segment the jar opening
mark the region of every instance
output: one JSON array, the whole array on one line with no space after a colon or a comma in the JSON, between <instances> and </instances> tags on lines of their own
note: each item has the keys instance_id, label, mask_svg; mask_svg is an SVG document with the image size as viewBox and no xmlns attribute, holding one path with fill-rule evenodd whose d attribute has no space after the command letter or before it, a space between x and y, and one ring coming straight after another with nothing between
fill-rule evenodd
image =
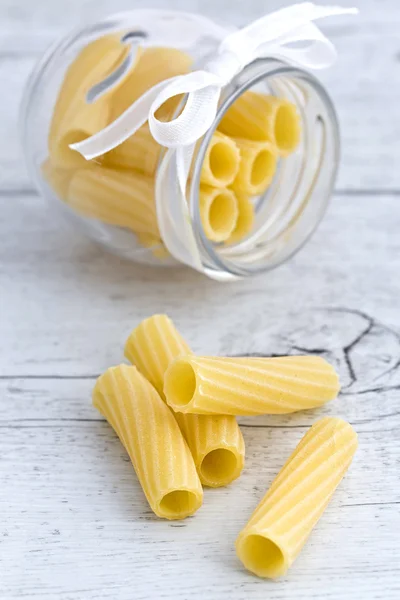
<instances>
[{"instance_id":1,"label":"jar opening","mask_svg":"<svg viewBox=\"0 0 400 600\"><path fill-rule=\"evenodd\" d=\"M299 250L317 227L327 207L335 179L339 160L338 126L334 109L326 92L312 75L275 60L259 60L249 66L225 89L220 107L213 126L204 137L198 149L194 162L189 202L195 237L198 245L204 270L214 277L220 271L234 278L255 274L274 268ZM247 199L247 211L239 211L232 237L224 242L211 241L206 232L199 207L199 195L202 165L214 133L219 130L226 134L228 110L247 93L258 95L265 94L278 100L275 109L267 108L263 117L270 127L268 139L261 140L259 131L253 131L246 152L254 152L246 165L247 175L243 167L231 187L244 207L242 179L246 176L253 192L267 178L267 188ZM241 121L229 122L230 129L240 134ZM273 145L262 148L263 143ZM243 121L247 116L243 110Z\"/></svg>"}]
</instances>

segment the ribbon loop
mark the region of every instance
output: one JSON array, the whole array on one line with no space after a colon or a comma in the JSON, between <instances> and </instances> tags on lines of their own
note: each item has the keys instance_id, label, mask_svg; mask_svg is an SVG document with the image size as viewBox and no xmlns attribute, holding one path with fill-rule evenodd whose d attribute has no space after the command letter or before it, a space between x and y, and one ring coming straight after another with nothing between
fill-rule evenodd
<instances>
[{"instance_id":1,"label":"ribbon loop","mask_svg":"<svg viewBox=\"0 0 400 600\"><path fill-rule=\"evenodd\" d=\"M211 125L214 117L210 107L216 111L217 109L221 86L219 78L215 75L206 71L197 71L187 75L176 77L158 94L150 109L149 116L149 126L154 139L160 144L166 147L175 147L191 145L197 141ZM180 94L188 94L186 103L180 115L171 121L163 122L156 118L155 113L166 101Z\"/></svg>"},{"instance_id":2,"label":"ribbon loop","mask_svg":"<svg viewBox=\"0 0 400 600\"><path fill-rule=\"evenodd\" d=\"M165 81L150 89L110 125L90 138L69 147L80 152L87 160L99 156L119 145L133 134L148 120L151 133L156 141L162 146L173 148L192 146L204 135L211 126L215 118L222 89L247 65L258 58L278 58L301 67L313 69L321 69L330 66L336 58L336 51L334 46L312 21L331 16L350 14L357 14L357 8L343 8L339 6L319 6L309 2L303 2L282 9L258 19L242 29L229 34L221 41L216 55L200 70ZM180 115L168 122L162 122L156 118L156 111L164 102L180 94L187 95L186 103ZM306 42L307 46L295 47L289 45L298 42Z\"/></svg>"}]
</instances>

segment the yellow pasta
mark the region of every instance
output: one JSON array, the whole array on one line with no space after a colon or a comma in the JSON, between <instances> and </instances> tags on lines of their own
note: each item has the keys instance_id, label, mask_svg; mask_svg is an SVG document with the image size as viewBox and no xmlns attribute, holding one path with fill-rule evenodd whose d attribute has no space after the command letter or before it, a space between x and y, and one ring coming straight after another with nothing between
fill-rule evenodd
<instances>
[{"instance_id":1,"label":"yellow pasta","mask_svg":"<svg viewBox=\"0 0 400 600\"><path fill-rule=\"evenodd\" d=\"M261 94L256 92L248 91L239 97L226 112L217 128L227 135L257 141L268 141L275 145L281 156L286 156L295 150L300 140L300 119L294 104L284 98Z\"/></svg>"},{"instance_id":2,"label":"yellow pasta","mask_svg":"<svg viewBox=\"0 0 400 600\"><path fill-rule=\"evenodd\" d=\"M92 42L85 47L70 66L66 74L59 93L53 115L49 133L49 147L50 157L53 163L63 168L82 168L87 161L77 152L69 148L69 144L80 141L100 130L108 124L110 115L109 102L109 93L103 96L93 103L87 103L86 98L87 94L92 87L111 73L122 63L128 52L128 47L120 42L121 33L104 36Z\"/></svg>"},{"instance_id":3,"label":"yellow pasta","mask_svg":"<svg viewBox=\"0 0 400 600\"><path fill-rule=\"evenodd\" d=\"M92 165L91 168L80 170L75 173L70 183L68 194L68 204L82 215L96 219L109 224L125 227L136 233L147 233L159 237L154 199L153 184L152 180L141 174L133 172L125 172Z\"/></svg>"},{"instance_id":4,"label":"yellow pasta","mask_svg":"<svg viewBox=\"0 0 400 600\"><path fill-rule=\"evenodd\" d=\"M154 178L159 159L161 148L151 135L148 124L144 124L134 135L117 147L109 152L104 157L104 164L108 166L127 169L134 169Z\"/></svg>"},{"instance_id":5,"label":"yellow pasta","mask_svg":"<svg viewBox=\"0 0 400 600\"><path fill-rule=\"evenodd\" d=\"M112 426L129 454L140 483L151 508L157 516L168 519L182 519L194 513L202 504L203 492L190 451L172 413L149 382L144 378L134 366L121 365L109 369L98 379L93 392L93 404L99 410Z\"/></svg>"},{"instance_id":6,"label":"yellow pasta","mask_svg":"<svg viewBox=\"0 0 400 600\"><path fill-rule=\"evenodd\" d=\"M156 47L143 50L135 66L123 83L113 96L111 106L111 120L113 120L122 114L135 101L153 86L166 79L189 72L192 64L192 58L187 54L174 48L166 48ZM176 108L179 102L180 98L174 97L162 105L157 113L157 118L170 118L171 114Z\"/></svg>"},{"instance_id":7,"label":"yellow pasta","mask_svg":"<svg viewBox=\"0 0 400 600\"><path fill-rule=\"evenodd\" d=\"M184 357L178 357L167 370L164 381L164 392L168 404L176 412L203 414L226 414L237 415L282 414L320 406L336 397L339 390L338 377L333 367L322 358L313 356L293 356L278 358L222 358L216 357L206 358L189 355Z\"/></svg>"},{"instance_id":8,"label":"yellow pasta","mask_svg":"<svg viewBox=\"0 0 400 600\"><path fill-rule=\"evenodd\" d=\"M189 446L201 481L204 485L216 487L228 484L239 476L243 468L245 451L243 438L235 418L231 416L212 416L175 414L176 418ZM181 336L170 319L165 315L154 315L141 323L130 335L125 345L125 355L147 378L163 397L163 385L164 375L168 367L174 358L183 354L191 353L190 348Z\"/></svg>"},{"instance_id":9,"label":"yellow pasta","mask_svg":"<svg viewBox=\"0 0 400 600\"><path fill-rule=\"evenodd\" d=\"M237 199L232 190L215 188L201 185L199 197L199 206L200 216L205 235L210 240L216 242L222 242L227 240L236 228L238 216L238 204Z\"/></svg>"},{"instance_id":10,"label":"yellow pasta","mask_svg":"<svg viewBox=\"0 0 400 600\"><path fill-rule=\"evenodd\" d=\"M41 165L41 172L44 179L47 183L57 195L61 199L65 201L67 200L69 186L73 171L69 170L61 169L54 166L48 157Z\"/></svg>"},{"instance_id":11,"label":"yellow pasta","mask_svg":"<svg viewBox=\"0 0 400 600\"><path fill-rule=\"evenodd\" d=\"M235 179L232 185L234 191L250 195L258 195L264 192L270 184L276 172L277 158L277 151L275 146L269 142L257 142L240 138L234 139L240 151L240 165Z\"/></svg>"},{"instance_id":12,"label":"yellow pasta","mask_svg":"<svg viewBox=\"0 0 400 600\"><path fill-rule=\"evenodd\" d=\"M220 188L224 188L231 185L238 173L240 160L240 152L234 140L229 137L224 135L219 132L215 132L212 137L206 151L202 167L201 176L201 183Z\"/></svg>"},{"instance_id":13,"label":"yellow pasta","mask_svg":"<svg viewBox=\"0 0 400 600\"><path fill-rule=\"evenodd\" d=\"M237 555L247 569L261 577L275 578L285 574L299 553L322 514L335 490L349 467L357 447L357 435L349 424L338 418L326 417L316 422L303 438L272 484L269 490L257 507L246 526L239 535L236 544Z\"/></svg>"},{"instance_id":14,"label":"yellow pasta","mask_svg":"<svg viewBox=\"0 0 400 600\"><path fill-rule=\"evenodd\" d=\"M238 205L238 216L235 228L227 240L227 243L236 243L244 239L252 230L254 222L254 206L249 197L241 193L235 193Z\"/></svg>"},{"instance_id":15,"label":"yellow pasta","mask_svg":"<svg viewBox=\"0 0 400 600\"><path fill-rule=\"evenodd\" d=\"M244 467L245 449L243 437L235 417L226 415L200 415L175 413L176 419L191 451L202 484L211 487L219 487L227 485L239 477Z\"/></svg>"}]
</instances>

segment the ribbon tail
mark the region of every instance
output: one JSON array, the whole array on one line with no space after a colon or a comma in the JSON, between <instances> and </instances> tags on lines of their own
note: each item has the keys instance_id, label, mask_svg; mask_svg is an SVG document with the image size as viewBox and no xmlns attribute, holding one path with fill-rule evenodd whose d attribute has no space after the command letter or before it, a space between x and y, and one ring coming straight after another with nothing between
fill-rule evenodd
<instances>
[{"instance_id":1,"label":"ribbon tail","mask_svg":"<svg viewBox=\"0 0 400 600\"><path fill-rule=\"evenodd\" d=\"M155 193L158 223L161 237L164 244L170 253L178 262L186 264L203 273L202 265L196 241L194 236L186 194L186 188L183 193L181 189L186 187L187 175L191 162L195 146L182 148L182 155L178 158L176 149L169 149L160 165L156 178ZM168 171L172 166L172 176L167 196L165 192L165 184Z\"/></svg>"},{"instance_id":2,"label":"ribbon tail","mask_svg":"<svg viewBox=\"0 0 400 600\"><path fill-rule=\"evenodd\" d=\"M176 156L177 174L179 187L182 195L186 197L186 191L187 183L189 176L191 166L196 144L191 144L193 145L182 147L178 147L176 150Z\"/></svg>"},{"instance_id":3,"label":"ribbon tail","mask_svg":"<svg viewBox=\"0 0 400 600\"><path fill-rule=\"evenodd\" d=\"M87 161L102 155L120 145L130 137L148 120L150 108L161 91L170 83L171 78L156 85L149 90L142 96L114 121L97 133L90 137L82 141L68 146L72 149L80 153Z\"/></svg>"},{"instance_id":4,"label":"ribbon tail","mask_svg":"<svg viewBox=\"0 0 400 600\"><path fill-rule=\"evenodd\" d=\"M282 38L289 36L293 37L293 33L308 25L313 21L324 18L345 15L358 15L358 8L346 8L339 6L320 6L308 1L283 8L267 15L255 21L242 29L227 36L220 45L220 50L230 51L237 54L244 59L242 63L247 64L261 55L270 55L268 45L276 46ZM299 34L294 41L302 41ZM296 62L300 63L299 58Z\"/></svg>"},{"instance_id":5,"label":"ribbon tail","mask_svg":"<svg viewBox=\"0 0 400 600\"><path fill-rule=\"evenodd\" d=\"M334 44L321 32L317 26L312 23L308 23L279 38L275 44L268 45L265 49L261 48L261 51L270 57L282 58L293 64L296 64L304 68L317 69L322 69L330 67L335 61L337 57L337 53ZM294 47L289 47L286 45L298 42L304 42L309 44L302 48Z\"/></svg>"}]
</instances>

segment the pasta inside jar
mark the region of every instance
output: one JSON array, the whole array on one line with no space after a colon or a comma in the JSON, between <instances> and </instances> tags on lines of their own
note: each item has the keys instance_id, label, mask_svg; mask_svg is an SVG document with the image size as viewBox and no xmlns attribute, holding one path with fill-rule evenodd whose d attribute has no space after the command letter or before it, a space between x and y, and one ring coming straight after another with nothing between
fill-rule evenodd
<instances>
[{"instance_id":1,"label":"pasta inside jar","mask_svg":"<svg viewBox=\"0 0 400 600\"><path fill-rule=\"evenodd\" d=\"M216 279L225 280L243 277L273 268L299 249L318 224L328 203L338 163L338 141L335 114L327 94L313 77L280 61L267 59L251 63L221 90L218 112L212 125L192 151L187 181L182 184L177 150L159 145L146 121L120 143L89 161L70 146L99 133L119 119L154 86L202 67L227 33L226 29L202 17L169 11L149 11L143 10L114 16L69 37L51 51L33 75L25 99L24 127L28 162L40 190L63 209L64 213L93 238L121 256L153 265L186 264ZM179 94L167 99L156 112L157 120L168 122L178 118L187 99ZM37 132L46 111L47 124Z\"/></svg>"}]
</instances>

